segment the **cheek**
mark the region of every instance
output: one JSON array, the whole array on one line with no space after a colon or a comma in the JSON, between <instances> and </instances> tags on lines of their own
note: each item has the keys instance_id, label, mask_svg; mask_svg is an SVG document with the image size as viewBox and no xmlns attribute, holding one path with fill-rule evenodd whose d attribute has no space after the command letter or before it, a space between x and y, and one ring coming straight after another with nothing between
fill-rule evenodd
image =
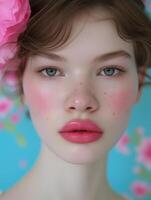
<instances>
[{"instance_id":1,"label":"cheek","mask_svg":"<svg viewBox=\"0 0 151 200\"><path fill-rule=\"evenodd\" d=\"M107 100L109 107L112 112L113 115L116 115L121 116L130 112L131 108L134 103L135 97L136 92L133 90L129 88L127 89L122 89L112 93L108 96Z\"/></svg>"},{"instance_id":2,"label":"cheek","mask_svg":"<svg viewBox=\"0 0 151 200\"><path fill-rule=\"evenodd\" d=\"M54 97L55 99L55 94L53 92L49 91L49 92L36 87L35 88L33 84L32 87L28 87L27 85L28 90L26 90L26 86L24 89L25 101L30 110L31 114L43 117L47 115L48 112L54 109L54 104L55 102Z\"/></svg>"}]
</instances>

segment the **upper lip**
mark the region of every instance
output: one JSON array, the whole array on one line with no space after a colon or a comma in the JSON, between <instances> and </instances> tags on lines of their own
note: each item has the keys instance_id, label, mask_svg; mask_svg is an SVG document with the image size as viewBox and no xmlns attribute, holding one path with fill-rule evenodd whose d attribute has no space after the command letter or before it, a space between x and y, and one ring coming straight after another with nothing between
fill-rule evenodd
<instances>
[{"instance_id":1,"label":"upper lip","mask_svg":"<svg viewBox=\"0 0 151 200\"><path fill-rule=\"evenodd\" d=\"M62 132L66 132L79 131L77 130L81 131L79 130L94 132L103 132L101 128L96 125L96 123L91 120L87 119L85 120L78 119L70 121L69 122L65 124L66 125L62 127L59 132L62 133Z\"/></svg>"}]
</instances>

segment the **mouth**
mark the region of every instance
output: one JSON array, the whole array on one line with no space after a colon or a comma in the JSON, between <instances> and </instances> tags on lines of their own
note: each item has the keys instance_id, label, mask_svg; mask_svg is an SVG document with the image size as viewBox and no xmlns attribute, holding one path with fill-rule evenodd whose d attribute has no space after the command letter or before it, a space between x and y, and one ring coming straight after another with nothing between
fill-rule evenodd
<instances>
[{"instance_id":1,"label":"mouth","mask_svg":"<svg viewBox=\"0 0 151 200\"><path fill-rule=\"evenodd\" d=\"M74 120L70 121L63 126L60 130L60 132L69 132L73 131L71 132L75 131L73 132L79 131L83 132L84 130L84 132L88 131L92 132L90 131L95 132L103 132L101 128L97 125L96 124L96 123L91 120L84 120L76 119L78 120Z\"/></svg>"},{"instance_id":2,"label":"mouth","mask_svg":"<svg viewBox=\"0 0 151 200\"><path fill-rule=\"evenodd\" d=\"M69 133L72 132L74 132L77 133L75 132L80 133L87 133L85 132L89 133L93 132L97 132L98 131L90 130L73 130L69 131L65 131ZM63 133L63 132L62 131L62 133Z\"/></svg>"},{"instance_id":3,"label":"mouth","mask_svg":"<svg viewBox=\"0 0 151 200\"><path fill-rule=\"evenodd\" d=\"M78 120L80 119L72 121L71 121L66 124L59 132L64 139L71 142L78 143L86 143L93 142L101 138L103 133L102 129L95 124L95 123L90 120Z\"/></svg>"}]
</instances>

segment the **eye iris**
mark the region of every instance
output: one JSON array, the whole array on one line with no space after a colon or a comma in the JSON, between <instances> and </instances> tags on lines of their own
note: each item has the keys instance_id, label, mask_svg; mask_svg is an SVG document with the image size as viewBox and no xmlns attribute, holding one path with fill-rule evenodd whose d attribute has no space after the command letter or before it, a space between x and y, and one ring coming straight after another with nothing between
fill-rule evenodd
<instances>
[{"instance_id":1,"label":"eye iris","mask_svg":"<svg viewBox=\"0 0 151 200\"><path fill-rule=\"evenodd\" d=\"M105 74L110 75L108 76L113 75L114 71L114 69L112 68L108 68L104 69Z\"/></svg>"},{"instance_id":2,"label":"eye iris","mask_svg":"<svg viewBox=\"0 0 151 200\"><path fill-rule=\"evenodd\" d=\"M55 75L56 71L56 69L48 68L47 67L46 72L48 75Z\"/></svg>"}]
</instances>

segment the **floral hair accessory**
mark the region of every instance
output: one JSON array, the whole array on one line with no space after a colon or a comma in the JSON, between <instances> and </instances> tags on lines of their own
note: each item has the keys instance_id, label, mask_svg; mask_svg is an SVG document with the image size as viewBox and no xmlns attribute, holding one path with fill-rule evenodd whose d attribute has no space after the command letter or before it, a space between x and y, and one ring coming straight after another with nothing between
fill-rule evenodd
<instances>
[{"instance_id":1,"label":"floral hair accessory","mask_svg":"<svg viewBox=\"0 0 151 200\"><path fill-rule=\"evenodd\" d=\"M31 12L30 7L29 0L0 0L0 69L4 68L4 67L7 63L11 59L15 56L16 53L18 48L17 41L20 34L21 33L25 30Z\"/></svg>"}]
</instances>

